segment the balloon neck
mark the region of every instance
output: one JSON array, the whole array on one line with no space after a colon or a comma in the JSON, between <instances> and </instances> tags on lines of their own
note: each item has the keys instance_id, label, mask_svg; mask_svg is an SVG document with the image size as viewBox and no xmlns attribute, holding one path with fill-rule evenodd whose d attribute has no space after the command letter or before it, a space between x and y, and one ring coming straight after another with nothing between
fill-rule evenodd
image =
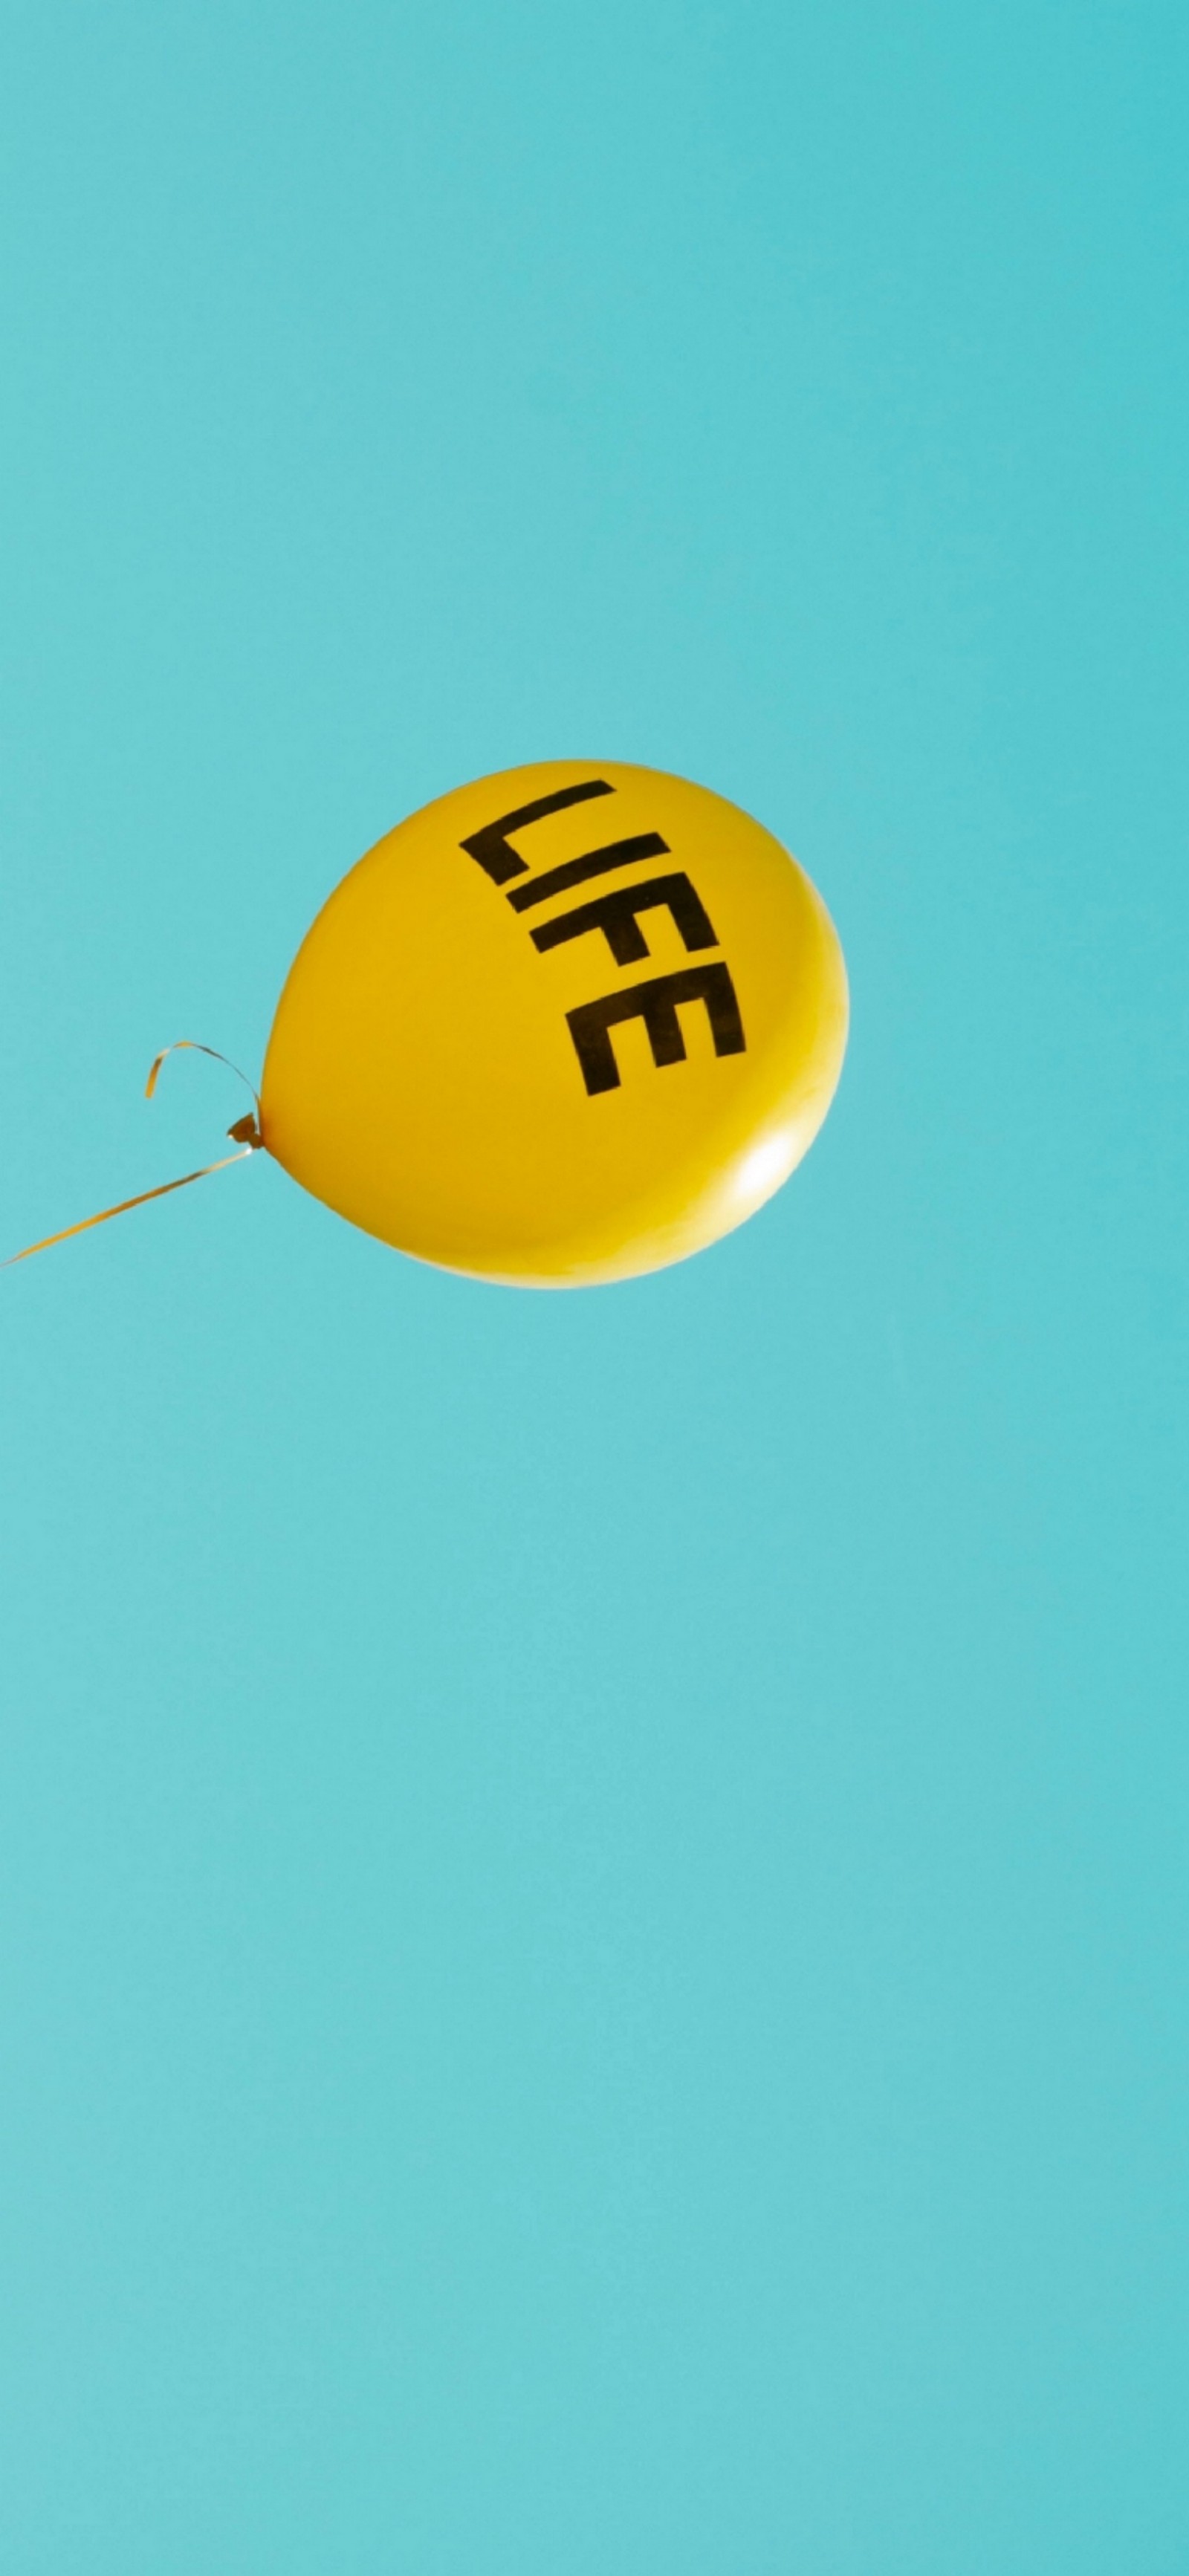
<instances>
[{"instance_id":1,"label":"balloon neck","mask_svg":"<svg viewBox=\"0 0 1189 2576\"><path fill-rule=\"evenodd\" d=\"M256 1116L252 1113L247 1113L227 1129L228 1136L235 1141L244 1145L251 1150L263 1150L264 1140L259 1128Z\"/></svg>"}]
</instances>

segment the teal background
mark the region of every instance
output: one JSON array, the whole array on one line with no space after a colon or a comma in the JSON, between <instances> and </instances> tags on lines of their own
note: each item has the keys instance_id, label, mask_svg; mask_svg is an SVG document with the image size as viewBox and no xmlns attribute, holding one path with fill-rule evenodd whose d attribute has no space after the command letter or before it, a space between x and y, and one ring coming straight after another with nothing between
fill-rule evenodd
<instances>
[{"instance_id":1,"label":"teal background","mask_svg":"<svg viewBox=\"0 0 1189 2576\"><path fill-rule=\"evenodd\" d=\"M1185 1716L1185 135L1189 22L1178 6L502 0L14 2L0 44L4 1249L208 1158L242 1099L218 1067L178 1058L151 1110L139 1094L154 1049L187 1033L257 1068L289 956L330 885L399 816L466 777L535 757L610 756L686 771L740 801L796 848L835 912L853 974L854 1041L836 1110L802 1173L755 1224L686 1268L602 1294L518 1297L414 1267L339 1223L261 1159L7 1275L1 1284L3 1688L0 1777L0 2562L28 2576L1173 2576L1189 2567L1189 1784Z\"/></svg>"}]
</instances>

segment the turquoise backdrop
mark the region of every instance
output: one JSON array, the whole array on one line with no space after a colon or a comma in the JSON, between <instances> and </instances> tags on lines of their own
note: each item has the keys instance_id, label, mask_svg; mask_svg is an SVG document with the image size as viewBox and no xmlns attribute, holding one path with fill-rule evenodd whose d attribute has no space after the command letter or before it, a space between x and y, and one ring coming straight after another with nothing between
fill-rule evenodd
<instances>
[{"instance_id":1,"label":"turquoise backdrop","mask_svg":"<svg viewBox=\"0 0 1189 2576\"><path fill-rule=\"evenodd\" d=\"M1174 2576L1189 2565L1189 1746L1186 1723L1186 133L1189 18L1172 0L569 0L11 0L0 42L3 1250L207 1158L242 1101L219 1068L179 1058L151 1109L139 1095L154 1049L185 1033L257 1068L288 959L329 886L399 816L466 777L536 757L621 757L690 773L743 803L798 851L837 917L853 976L853 1049L834 1114L801 1175L752 1227L684 1269L603 1294L517 1296L415 1267L339 1223L262 1159L6 1275L0 1285L0 2562L7 2576Z\"/></svg>"}]
</instances>

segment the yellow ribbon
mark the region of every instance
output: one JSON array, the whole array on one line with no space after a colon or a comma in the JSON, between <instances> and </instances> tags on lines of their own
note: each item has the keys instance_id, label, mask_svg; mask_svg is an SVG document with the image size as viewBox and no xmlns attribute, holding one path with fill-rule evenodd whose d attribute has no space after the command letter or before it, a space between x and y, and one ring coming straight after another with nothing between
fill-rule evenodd
<instances>
[{"instance_id":1,"label":"yellow ribbon","mask_svg":"<svg viewBox=\"0 0 1189 2576\"><path fill-rule=\"evenodd\" d=\"M160 1072L168 1056L174 1052L186 1050L197 1051L227 1066L248 1089L256 1105L257 1118L260 1114L260 1099L254 1087L238 1067L224 1055L200 1042L188 1040L174 1041L158 1053L150 1068L144 1095L149 1101L153 1098Z\"/></svg>"},{"instance_id":2,"label":"yellow ribbon","mask_svg":"<svg viewBox=\"0 0 1189 2576\"><path fill-rule=\"evenodd\" d=\"M244 1159L264 1146L258 1123L259 1097L247 1079L226 1057L198 1042L183 1039L160 1051L150 1069L144 1097L152 1099L162 1066L170 1053L182 1048L193 1048L229 1066L246 1085L256 1103L256 1115L248 1115L235 1122L227 1132L240 1143L240 1151L108 1208L27 1247L0 1263L0 1267L9 1267L152 1200L160 1198Z\"/></svg>"},{"instance_id":3,"label":"yellow ribbon","mask_svg":"<svg viewBox=\"0 0 1189 2576\"><path fill-rule=\"evenodd\" d=\"M101 1224L118 1215L190 1184L250 1155L256 1148L249 1144L233 1155L117 1204L27 1247L0 1263L0 1267L11 1266Z\"/></svg>"}]
</instances>

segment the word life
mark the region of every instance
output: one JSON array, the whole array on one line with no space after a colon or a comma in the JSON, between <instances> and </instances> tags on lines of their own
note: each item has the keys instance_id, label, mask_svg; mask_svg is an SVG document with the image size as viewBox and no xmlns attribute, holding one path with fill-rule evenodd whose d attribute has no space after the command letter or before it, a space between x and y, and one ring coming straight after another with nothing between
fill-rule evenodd
<instances>
[{"instance_id":1,"label":"word life","mask_svg":"<svg viewBox=\"0 0 1189 2576\"><path fill-rule=\"evenodd\" d=\"M700 1001L707 1012L717 1057L744 1053L746 1044L737 996L727 963L720 958L612 990L565 1013L588 1095L598 1095L621 1087L611 1029L636 1018L643 1019L657 1068L687 1060L678 1007ZM649 831L606 843L533 877L508 836L565 809L615 792L608 782L595 778L559 789L486 824L460 844L498 887L512 886L506 901L519 914L598 877L619 873L639 861L673 855L659 833ZM541 954L590 932L601 931L617 965L631 965L650 956L640 916L660 907L669 912L688 952L694 954L718 947L717 933L688 874L679 868L601 892L529 930L534 945Z\"/></svg>"}]
</instances>

